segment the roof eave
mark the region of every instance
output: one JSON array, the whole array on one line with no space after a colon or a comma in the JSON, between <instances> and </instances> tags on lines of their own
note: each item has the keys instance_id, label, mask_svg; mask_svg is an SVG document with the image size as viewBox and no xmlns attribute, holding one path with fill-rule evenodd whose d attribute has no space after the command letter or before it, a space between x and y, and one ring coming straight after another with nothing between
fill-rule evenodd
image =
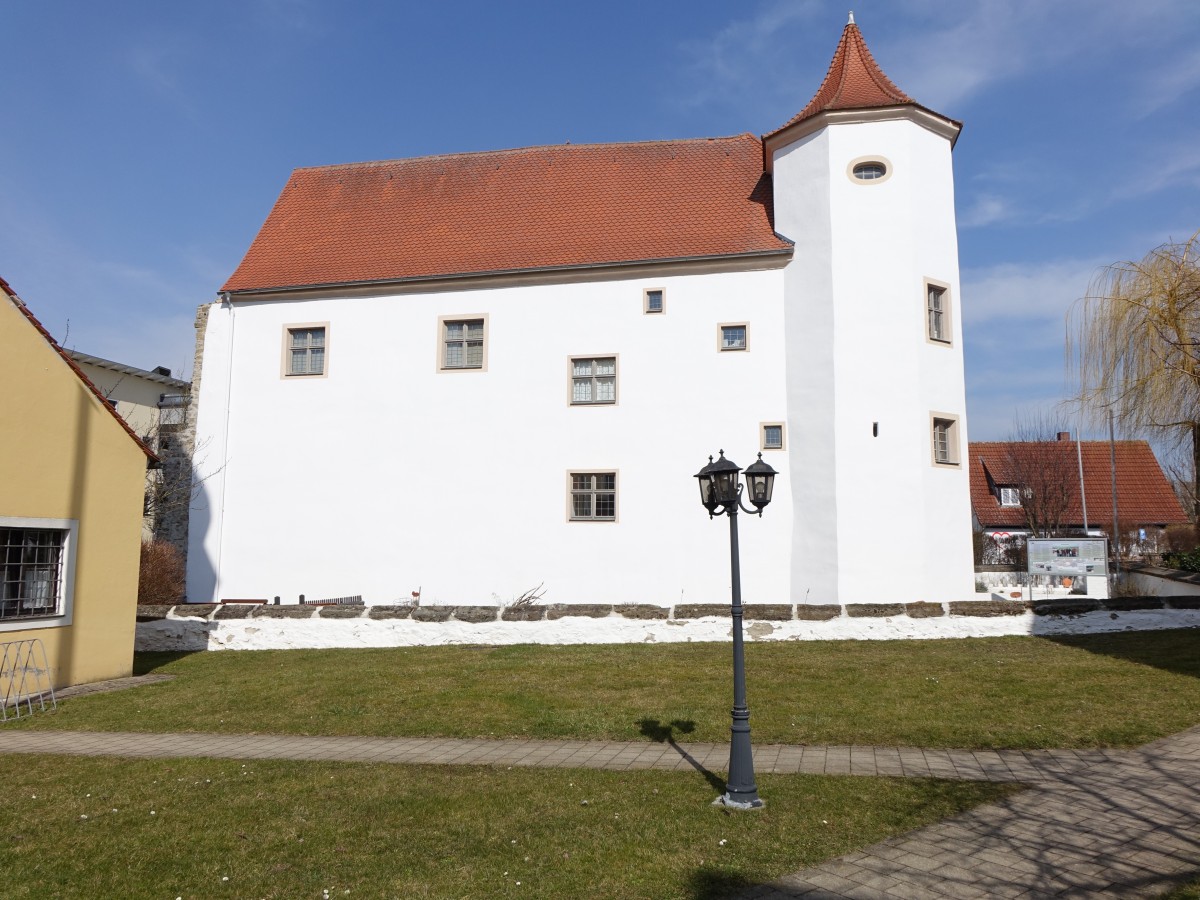
<instances>
[{"instance_id":1,"label":"roof eave","mask_svg":"<svg viewBox=\"0 0 1200 900\"><path fill-rule=\"evenodd\" d=\"M222 296L241 298L259 298L308 292L324 292L393 287L416 287L449 283L462 286L491 279L516 279L524 277L543 278L582 272L615 272L622 269L719 263L725 261L739 263L767 262L792 256L793 248L789 246L773 249L734 253L649 259L645 260L625 260L567 265L456 273L451 273L367 280L340 281L244 288L230 288L227 283L219 292Z\"/></svg>"},{"instance_id":2,"label":"roof eave","mask_svg":"<svg viewBox=\"0 0 1200 900\"><path fill-rule=\"evenodd\" d=\"M65 351L78 363L91 365L147 380L180 390L190 388L189 382L102 358L96 357L73 350Z\"/></svg>"},{"instance_id":3,"label":"roof eave","mask_svg":"<svg viewBox=\"0 0 1200 900\"><path fill-rule=\"evenodd\" d=\"M883 107L825 110L764 135L762 139L764 150L764 165L767 172L773 171L773 158L776 151L785 146L831 125L844 124L855 124L899 120L910 121L948 140L953 150L963 124L915 103Z\"/></svg>"}]
</instances>

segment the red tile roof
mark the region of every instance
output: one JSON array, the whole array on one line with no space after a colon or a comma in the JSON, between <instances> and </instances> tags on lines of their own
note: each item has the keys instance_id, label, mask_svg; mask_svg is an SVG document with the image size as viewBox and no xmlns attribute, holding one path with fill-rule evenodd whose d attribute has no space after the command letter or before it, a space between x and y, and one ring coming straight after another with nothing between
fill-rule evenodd
<instances>
[{"instance_id":1,"label":"red tile roof","mask_svg":"<svg viewBox=\"0 0 1200 900\"><path fill-rule=\"evenodd\" d=\"M844 29L823 83L807 106L789 121L763 138L768 139L796 124L826 111L883 108L908 105L933 113L918 103L893 83L877 64L856 24L852 20Z\"/></svg>"},{"instance_id":2,"label":"red tile roof","mask_svg":"<svg viewBox=\"0 0 1200 900\"><path fill-rule=\"evenodd\" d=\"M1121 522L1139 525L1184 524L1189 520L1146 441L1117 441L1115 447L1117 482L1118 516ZM997 486L1015 486L1018 480L1012 465L1012 448L1026 446L1018 442L977 442L969 444L968 453L972 508L983 528L1025 528L1025 518L1020 507L1002 507L988 484L989 473ZM1110 450L1108 441L1083 441L1081 445L1084 479L1084 489L1090 528L1111 529L1112 505ZM1084 522L1078 486L1078 466L1075 441L1050 441L1037 448L1038 453L1060 454L1067 457L1066 463L1072 473L1072 499L1062 522L1063 526L1080 527Z\"/></svg>"},{"instance_id":3,"label":"red tile roof","mask_svg":"<svg viewBox=\"0 0 1200 900\"><path fill-rule=\"evenodd\" d=\"M88 390L98 399L103 407L108 411L151 461L158 462L158 458L145 442L132 430L128 424L116 411L96 386L62 348L4 279L0 277L0 293L4 294L34 327L42 337L83 383Z\"/></svg>"},{"instance_id":4,"label":"red tile roof","mask_svg":"<svg viewBox=\"0 0 1200 900\"><path fill-rule=\"evenodd\" d=\"M746 134L727 138L620 144L566 145L386 161L295 170L241 264L221 289L231 292L412 279L702 257L790 253L792 245L774 233L770 181L762 167L762 145L756 137Z\"/></svg>"}]
</instances>

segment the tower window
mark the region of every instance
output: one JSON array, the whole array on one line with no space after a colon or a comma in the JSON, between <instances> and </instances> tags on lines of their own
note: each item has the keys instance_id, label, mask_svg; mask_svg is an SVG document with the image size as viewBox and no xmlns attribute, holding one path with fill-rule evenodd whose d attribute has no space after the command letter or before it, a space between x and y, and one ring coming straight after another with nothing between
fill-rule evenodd
<instances>
[{"instance_id":1,"label":"tower window","mask_svg":"<svg viewBox=\"0 0 1200 900\"><path fill-rule=\"evenodd\" d=\"M856 183L880 183L889 179L892 173L892 167L889 161L881 157L860 157L851 161L847 167L846 171L849 178Z\"/></svg>"}]
</instances>

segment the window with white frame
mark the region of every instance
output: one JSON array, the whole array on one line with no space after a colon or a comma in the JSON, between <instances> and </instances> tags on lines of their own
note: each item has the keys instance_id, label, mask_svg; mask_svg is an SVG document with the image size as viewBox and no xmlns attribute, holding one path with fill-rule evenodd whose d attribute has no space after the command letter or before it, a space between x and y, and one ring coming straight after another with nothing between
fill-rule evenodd
<instances>
[{"instance_id":1,"label":"window with white frame","mask_svg":"<svg viewBox=\"0 0 1200 900\"><path fill-rule=\"evenodd\" d=\"M940 414L934 414L931 419L932 425L932 440L933 462L938 465L950 465L957 466L959 462L957 418Z\"/></svg>"},{"instance_id":2,"label":"window with white frame","mask_svg":"<svg viewBox=\"0 0 1200 900\"><path fill-rule=\"evenodd\" d=\"M661 289L648 289L644 291L644 312L647 314L656 314L663 313L665 309L664 304L664 291Z\"/></svg>"},{"instance_id":3,"label":"window with white frame","mask_svg":"<svg viewBox=\"0 0 1200 900\"><path fill-rule=\"evenodd\" d=\"M286 326L285 367L284 371L287 376L317 376L324 375L326 371L327 327L322 325Z\"/></svg>"},{"instance_id":4,"label":"window with white frame","mask_svg":"<svg viewBox=\"0 0 1200 900\"><path fill-rule=\"evenodd\" d=\"M591 472L589 473L571 473L570 519L574 521L614 521L616 517L616 472Z\"/></svg>"},{"instance_id":5,"label":"window with white frame","mask_svg":"<svg viewBox=\"0 0 1200 900\"><path fill-rule=\"evenodd\" d=\"M760 448L764 450L779 450L784 449L784 427L783 423L762 423L761 430Z\"/></svg>"},{"instance_id":6,"label":"window with white frame","mask_svg":"<svg viewBox=\"0 0 1200 900\"><path fill-rule=\"evenodd\" d=\"M73 523L41 520L0 519L0 625L13 620L61 616L65 614L70 594L70 574L69 555L72 551ZM43 527L49 523L64 527Z\"/></svg>"},{"instance_id":7,"label":"window with white frame","mask_svg":"<svg viewBox=\"0 0 1200 900\"><path fill-rule=\"evenodd\" d=\"M946 286L926 281L926 306L927 336L929 340L948 344L951 340L949 298L949 293Z\"/></svg>"},{"instance_id":8,"label":"window with white frame","mask_svg":"<svg viewBox=\"0 0 1200 900\"><path fill-rule=\"evenodd\" d=\"M1021 506L1020 488L1016 487L999 487L1000 501L1000 505L1004 507L1017 507Z\"/></svg>"},{"instance_id":9,"label":"window with white frame","mask_svg":"<svg viewBox=\"0 0 1200 900\"><path fill-rule=\"evenodd\" d=\"M441 368L449 370L458 369L483 369L485 365L486 318L445 318L441 319L442 335Z\"/></svg>"},{"instance_id":10,"label":"window with white frame","mask_svg":"<svg viewBox=\"0 0 1200 900\"><path fill-rule=\"evenodd\" d=\"M617 374L617 360L615 356L608 357L571 357L571 404L576 405L616 404Z\"/></svg>"},{"instance_id":11,"label":"window with white frame","mask_svg":"<svg viewBox=\"0 0 1200 900\"><path fill-rule=\"evenodd\" d=\"M743 323L720 324L720 351L741 351L748 349L748 325Z\"/></svg>"}]
</instances>

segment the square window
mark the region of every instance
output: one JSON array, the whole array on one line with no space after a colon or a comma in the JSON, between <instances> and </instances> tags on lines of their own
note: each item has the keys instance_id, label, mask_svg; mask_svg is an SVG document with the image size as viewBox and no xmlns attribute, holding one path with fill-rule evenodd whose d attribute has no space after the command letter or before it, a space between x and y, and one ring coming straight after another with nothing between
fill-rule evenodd
<instances>
[{"instance_id":1,"label":"square window","mask_svg":"<svg viewBox=\"0 0 1200 900\"><path fill-rule=\"evenodd\" d=\"M720 340L719 347L721 351L743 351L748 349L748 325L744 323L720 324Z\"/></svg>"},{"instance_id":2,"label":"square window","mask_svg":"<svg viewBox=\"0 0 1200 900\"><path fill-rule=\"evenodd\" d=\"M932 440L933 462L937 465L944 465L957 466L959 462L957 423L957 418L934 413L931 419L932 425Z\"/></svg>"},{"instance_id":3,"label":"square window","mask_svg":"<svg viewBox=\"0 0 1200 900\"><path fill-rule=\"evenodd\" d=\"M440 370L482 370L486 368L486 342L487 316L473 318L443 317L439 320L441 336Z\"/></svg>"},{"instance_id":4,"label":"square window","mask_svg":"<svg viewBox=\"0 0 1200 900\"><path fill-rule=\"evenodd\" d=\"M72 552L74 527L32 527L24 522L44 521L7 519L8 525L0 524L0 624L15 620L61 616L66 613L70 594L71 567L69 557Z\"/></svg>"},{"instance_id":5,"label":"square window","mask_svg":"<svg viewBox=\"0 0 1200 900\"><path fill-rule=\"evenodd\" d=\"M762 423L761 430L760 448L764 450L779 450L784 449L784 427L783 423Z\"/></svg>"},{"instance_id":6,"label":"square window","mask_svg":"<svg viewBox=\"0 0 1200 900\"><path fill-rule=\"evenodd\" d=\"M951 337L950 304L950 297L948 287L944 285L926 281L925 285L926 295L926 315L927 337L930 341L946 344L950 343Z\"/></svg>"},{"instance_id":7,"label":"square window","mask_svg":"<svg viewBox=\"0 0 1200 900\"><path fill-rule=\"evenodd\" d=\"M648 289L644 291L644 312L647 314L659 314L665 312L664 301L664 291L661 289Z\"/></svg>"},{"instance_id":8,"label":"square window","mask_svg":"<svg viewBox=\"0 0 1200 900\"><path fill-rule=\"evenodd\" d=\"M616 517L616 472L596 472L594 473L570 473L570 518L574 521L614 521Z\"/></svg>"},{"instance_id":9,"label":"square window","mask_svg":"<svg viewBox=\"0 0 1200 900\"><path fill-rule=\"evenodd\" d=\"M571 405L609 405L617 403L617 357L609 357L587 357L571 358Z\"/></svg>"},{"instance_id":10,"label":"square window","mask_svg":"<svg viewBox=\"0 0 1200 900\"><path fill-rule=\"evenodd\" d=\"M327 334L327 326L321 324L285 325L285 355L284 372L286 376L321 376L326 374Z\"/></svg>"},{"instance_id":11,"label":"square window","mask_svg":"<svg viewBox=\"0 0 1200 900\"><path fill-rule=\"evenodd\" d=\"M1004 507L1017 507L1021 506L1020 491L1018 487L1000 487L1000 505Z\"/></svg>"}]
</instances>

